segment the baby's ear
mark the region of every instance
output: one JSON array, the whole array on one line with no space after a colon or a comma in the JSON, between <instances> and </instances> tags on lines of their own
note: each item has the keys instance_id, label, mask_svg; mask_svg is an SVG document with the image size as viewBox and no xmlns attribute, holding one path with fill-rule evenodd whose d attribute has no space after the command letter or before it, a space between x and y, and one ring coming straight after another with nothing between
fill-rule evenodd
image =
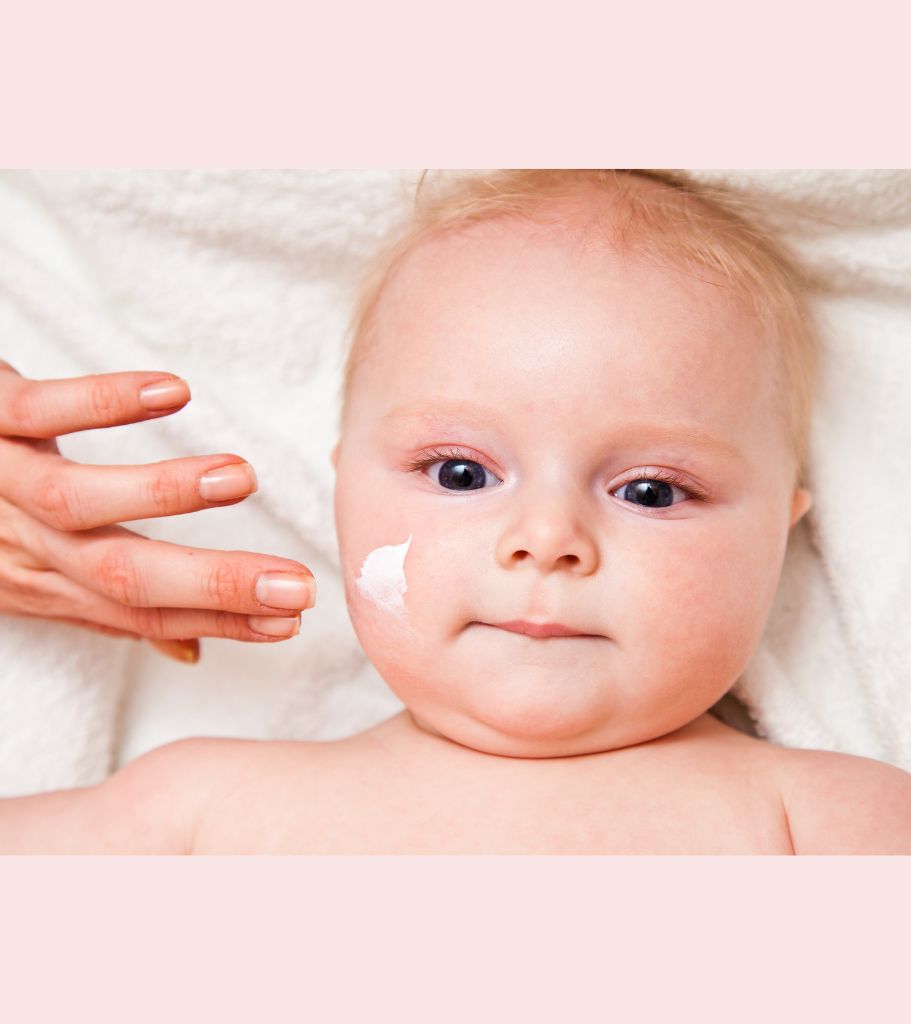
<instances>
[{"instance_id":1,"label":"baby's ear","mask_svg":"<svg viewBox=\"0 0 911 1024\"><path fill-rule=\"evenodd\" d=\"M792 503L790 527L794 526L812 506L813 500L811 494L805 489L799 488L795 491Z\"/></svg>"}]
</instances>

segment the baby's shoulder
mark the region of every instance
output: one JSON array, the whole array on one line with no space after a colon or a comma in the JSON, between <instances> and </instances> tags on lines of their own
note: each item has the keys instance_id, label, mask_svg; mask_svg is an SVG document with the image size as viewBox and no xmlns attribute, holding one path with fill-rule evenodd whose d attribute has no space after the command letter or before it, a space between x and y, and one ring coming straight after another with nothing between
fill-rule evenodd
<instances>
[{"instance_id":1,"label":"baby's shoulder","mask_svg":"<svg viewBox=\"0 0 911 1024\"><path fill-rule=\"evenodd\" d=\"M911 854L911 774L896 766L867 757L814 749L780 749L781 791L794 851L798 854Z\"/></svg>"},{"instance_id":2,"label":"baby's shoulder","mask_svg":"<svg viewBox=\"0 0 911 1024\"><path fill-rule=\"evenodd\" d=\"M282 822L293 819L298 829L310 822L317 825L317 808L336 788L333 779L343 784L352 761L350 740L322 741L246 739L197 737L172 743L156 752L163 764L163 775L183 778L183 799L193 803L188 815L193 823L187 845L189 853L232 853L271 852L272 838L278 839Z\"/></svg>"},{"instance_id":3,"label":"baby's shoulder","mask_svg":"<svg viewBox=\"0 0 911 1024\"><path fill-rule=\"evenodd\" d=\"M100 787L110 816L149 836L149 852L186 853L198 852L199 838L207 823L218 819L221 810L239 799L251 798L265 809L265 794L284 795L281 783L295 781L299 787L314 772L319 752L334 745L325 743L209 737L194 737L173 741L146 752L124 766ZM139 850L142 844L134 837L125 837L122 844Z\"/></svg>"}]
</instances>

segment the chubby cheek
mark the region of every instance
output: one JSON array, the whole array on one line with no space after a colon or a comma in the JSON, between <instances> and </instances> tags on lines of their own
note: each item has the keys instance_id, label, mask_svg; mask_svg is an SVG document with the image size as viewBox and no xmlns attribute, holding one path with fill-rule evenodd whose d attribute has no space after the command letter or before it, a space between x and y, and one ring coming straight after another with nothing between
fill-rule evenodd
<instances>
[{"instance_id":1,"label":"chubby cheek","mask_svg":"<svg viewBox=\"0 0 911 1024\"><path fill-rule=\"evenodd\" d=\"M707 529L671 544L659 561L652 550L649 562L661 570L631 575L636 580L635 593L627 592L629 609L646 610L636 625L628 623L635 642L645 661L643 667L648 680L676 679L682 700L687 692L723 693L740 676L762 634L780 574L786 536L780 538L771 524L765 532L754 524L742 530L735 518L726 530Z\"/></svg>"},{"instance_id":2,"label":"chubby cheek","mask_svg":"<svg viewBox=\"0 0 911 1024\"><path fill-rule=\"evenodd\" d=\"M426 677L432 665L437 663L441 647L472 617L472 581L478 579L478 565L457 519L423 503L370 500L371 488L343 491L338 480L336 494L336 522L346 599L351 620L362 647L381 675L397 692L413 677Z\"/></svg>"}]
</instances>

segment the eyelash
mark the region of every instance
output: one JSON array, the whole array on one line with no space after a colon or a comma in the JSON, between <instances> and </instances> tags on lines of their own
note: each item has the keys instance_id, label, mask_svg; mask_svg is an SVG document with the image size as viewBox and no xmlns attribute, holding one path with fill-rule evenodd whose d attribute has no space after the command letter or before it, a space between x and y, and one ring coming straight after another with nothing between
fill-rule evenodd
<instances>
[{"instance_id":1,"label":"eyelash","mask_svg":"<svg viewBox=\"0 0 911 1024\"><path fill-rule=\"evenodd\" d=\"M444 449L438 448L434 448L427 452L423 453L408 464L407 468L412 471L421 470L438 461L444 461L452 459L460 459L468 461L478 462L478 460L472 458L464 453L454 449L448 448Z\"/></svg>"},{"instance_id":2,"label":"eyelash","mask_svg":"<svg viewBox=\"0 0 911 1024\"><path fill-rule=\"evenodd\" d=\"M698 500L705 500L707 495L691 483L672 471L663 469L646 470L643 469L617 487L621 488L640 480L657 480L676 486L690 498ZM439 461L458 459L483 464L455 448L435 448L422 454L407 464L409 471L419 471ZM640 506L649 511L661 514L661 510L648 510L646 506Z\"/></svg>"}]
</instances>

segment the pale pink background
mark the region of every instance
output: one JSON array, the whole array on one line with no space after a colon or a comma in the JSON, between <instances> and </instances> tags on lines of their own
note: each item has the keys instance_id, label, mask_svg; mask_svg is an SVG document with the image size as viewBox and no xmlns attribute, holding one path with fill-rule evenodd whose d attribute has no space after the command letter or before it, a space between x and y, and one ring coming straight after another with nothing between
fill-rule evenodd
<instances>
[{"instance_id":1,"label":"pale pink background","mask_svg":"<svg viewBox=\"0 0 911 1024\"><path fill-rule=\"evenodd\" d=\"M8 858L0 875L4 1019L13 1022L70 1020L75 1010L90 1021L168 1022L400 1022L486 1024L676 1021L796 1022L867 1021L883 1024L907 1020L907 999L897 987L907 971L906 923L911 913L908 858L598 857L511 857L89 858Z\"/></svg>"},{"instance_id":2,"label":"pale pink background","mask_svg":"<svg viewBox=\"0 0 911 1024\"><path fill-rule=\"evenodd\" d=\"M88 0L75 4L33 0L6 12L0 42L0 164L87 167L480 166L909 167L907 120L907 16L876 0L860 8L768 3L754 9L726 4L524 5L467 2L447 8L397 3L291 4L274 0L217 4L170 0L146 5Z\"/></svg>"},{"instance_id":3,"label":"pale pink background","mask_svg":"<svg viewBox=\"0 0 911 1024\"><path fill-rule=\"evenodd\" d=\"M94 1021L361 1021L566 1021L719 1020L776 1021L907 1020L906 939L911 910L911 858L588 858L263 858L181 861L162 858L6 858L0 861L0 964L4 1019L17 1022L85 1018ZM9 167L432 167L434 166L911 167L911 136L906 125L906 29L868 3L864 8L730 7L628 5L621 11L599 7L334 5L224 4L192 9L190 4L31 3L6 14L0 49L0 164Z\"/></svg>"}]
</instances>

